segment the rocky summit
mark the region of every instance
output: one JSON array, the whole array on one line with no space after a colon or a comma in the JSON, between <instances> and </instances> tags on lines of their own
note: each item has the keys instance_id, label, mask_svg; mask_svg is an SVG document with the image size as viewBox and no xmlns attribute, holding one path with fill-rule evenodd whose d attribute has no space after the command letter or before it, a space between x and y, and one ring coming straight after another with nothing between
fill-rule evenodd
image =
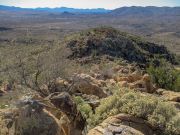
<instances>
[{"instance_id":1,"label":"rocky summit","mask_svg":"<svg viewBox=\"0 0 180 135\"><path fill-rule=\"evenodd\" d=\"M73 35L67 38L67 45L71 50L72 52L69 57L75 59L79 58L80 61L84 61L85 62L94 60L102 57L106 57L110 59L120 58L126 60L130 62L136 62L141 64L144 63L144 64L150 62L150 59L155 57L160 58L164 58L170 62L175 64L175 59L173 55L163 46L161 46L157 44L145 41L139 37L131 35L127 33L119 31L113 28L105 27L101 27L103 28L98 28L92 29L76 34Z\"/></svg>"}]
</instances>

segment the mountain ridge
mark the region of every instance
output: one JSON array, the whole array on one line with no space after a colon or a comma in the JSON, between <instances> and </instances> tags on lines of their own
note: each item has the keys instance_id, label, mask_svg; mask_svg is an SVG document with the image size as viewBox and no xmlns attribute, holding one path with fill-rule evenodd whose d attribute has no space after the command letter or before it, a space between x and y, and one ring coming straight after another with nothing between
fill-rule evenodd
<instances>
[{"instance_id":1,"label":"mountain ridge","mask_svg":"<svg viewBox=\"0 0 180 135\"><path fill-rule=\"evenodd\" d=\"M10 6L6 6L0 5L0 10L16 11L38 11L53 12L58 12L63 13L63 12L78 13L106 13L112 11L110 10L109 10L102 8L86 9L74 8L63 7L51 8L46 7L42 8L38 7L39 8L25 8Z\"/></svg>"},{"instance_id":2,"label":"mountain ridge","mask_svg":"<svg viewBox=\"0 0 180 135\"><path fill-rule=\"evenodd\" d=\"M148 15L171 14L173 14L180 15L180 7L164 7L148 6L144 7L140 6L138 6L122 7L110 10L111 9L97 8L85 8L87 9L76 8L62 7L50 8L46 7L42 8L41 7L35 8L24 8L12 6L8 6L0 5L0 10L17 11L35 11L52 12L57 12L61 13L65 12L76 13L107 13L113 15L137 15L135 14Z\"/></svg>"},{"instance_id":3,"label":"mountain ridge","mask_svg":"<svg viewBox=\"0 0 180 135\"><path fill-rule=\"evenodd\" d=\"M143 7L137 6L134 6L130 7L126 7L118 8L114 10L109 14L114 15L122 15L120 16L127 15L152 15L150 16L155 15L180 15L180 7L159 7L151 6Z\"/></svg>"}]
</instances>

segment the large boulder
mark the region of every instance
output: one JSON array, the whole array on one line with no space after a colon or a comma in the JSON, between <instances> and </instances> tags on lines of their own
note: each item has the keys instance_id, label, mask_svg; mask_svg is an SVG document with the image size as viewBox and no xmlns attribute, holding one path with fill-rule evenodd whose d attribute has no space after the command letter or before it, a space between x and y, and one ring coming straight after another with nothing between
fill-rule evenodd
<instances>
[{"instance_id":1,"label":"large boulder","mask_svg":"<svg viewBox=\"0 0 180 135\"><path fill-rule=\"evenodd\" d=\"M153 93L157 90L156 89L151 80L151 77L147 74L141 75L141 73L137 71L136 71L131 74L124 76L120 76L115 78L116 80L116 81L120 87L127 87L131 89L135 89L140 91L149 93Z\"/></svg>"},{"instance_id":2,"label":"large boulder","mask_svg":"<svg viewBox=\"0 0 180 135\"><path fill-rule=\"evenodd\" d=\"M137 118L136 117L125 114L121 114L114 116L110 117L104 121L99 125L93 129L89 131L88 135L122 135L151 135L155 134L155 131L151 125L150 125L145 121L143 119Z\"/></svg>"},{"instance_id":3,"label":"large boulder","mask_svg":"<svg viewBox=\"0 0 180 135\"><path fill-rule=\"evenodd\" d=\"M69 85L68 81L65 80L59 77L60 78L57 78L53 80L52 80L47 84L45 84L40 87L41 91L43 94L43 95L47 96L52 93L57 92L63 92L67 90L70 84Z\"/></svg>"},{"instance_id":4,"label":"large boulder","mask_svg":"<svg viewBox=\"0 0 180 135\"><path fill-rule=\"evenodd\" d=\"M1 90L0 91L0 96L2 96L5 92Z\"/></svg>"},{"instance_id":5,"label":"large boulder","mask_svg":"<svg viewBox=\"0 0 180 135\"><path fill-rule=\"evenodd\" d=\"M121 81L117 83L119 84L118 85L121 87L129 87L129 85L127 81Z\"/></svg>"},{"instance_id":6,"label":"large boulder","mask_svg":"<svg viewBox=\"0 0 180 135\"><path fill-rule=\"evenodd\" d=\"M141 79L142 77L142 75L140 71L138 70L135 71L129 75L130 81L131 79L133 83L134 82Z\"/></svg>"},{"instance_id":7,"label":"large boulder","mask_svg":"<svg viewBox=\"0 0 180 135\"><path fill-rule=\"evenodd\" d=\"M77 106L75 102L73 100L69 93L65 92L61 92L63 93L54 93L50 95L49 96L48 98L52 104L62 112L62 115L60 119L60 124L62 128L64 135L82 135L82 133L85 127L86 121L86 119L82 116L81 112L77 110Z\"/></svg>"},{"instance_id":8,"label":"large boulder","mask_svg":"<svg viewBox=\"0 0 180 135\"><path fill-rule=\"evenodd\" d=\"M129 83L134 82L131 80L132 79L127 76L119 76L114 78L116 81L116 82L120 82L125 81Z\"/></svg>"},{"instance_id":9,"label":"large boulder","mask_svg":"<svg viewBox=\"0 0 180 135\"><path fill-rule=\"evenodd\" d=\"M121 72L124 70L120 71L122 70L118 71L118 72L116 76L114 78L117 82L124 81L128 81L126 82L130 83L140 80L142 77L141 72L137 70L131 73L131 71L129 71L130 69L129 70L127 69L125 67L124 71L125 69L128 71L124 73L125 72Z\"/></svg>"},{"instance_id":10,"label":"large boulder","mask_svg":"<svg viewBox=\"0 0 180 135\"><path fill-rule=\"evenodd\" d=\"M9 81L5 81L1 84L0 89L0 96L3 92L4 93L8 92L14 89L15 85L11 83L7 82Z\"/></svg>"},{"instance_id":11,"label":"large boulder","mask_svg":"<svg viewBox=\"0 0 180 135\"><path fill-rule=\"evenodd\" d=\"M80 96L84 101L90 105L93 112L95 113L95 109L100 105L100 102L99 97L98 97L94 95L90 95L78 93L77 95L76 93L76 96Z\"/></svg>"},{"instance_id":12,"label":"large boulder","mask_svg":"<svg viewBox=\"0 0 180 135\"><path fill-rule=\"evenodd\" d=\"M38 97L25 97L21 100L16 103L16 108L12 110L5 110L1 112L1 109L0 112L0 128L4 130L0 130L0 135L54 135L82 135L86 122L85 118L84 118L78 110L75 102L73 102L72 98L68 93L64 92L61 93L54 93L50 95L44 99L42 99ZM54 111L56 111L60 112L58 117L58 113L56 113L56 116ZM49 104L45 103L43 102L49 102Z\"/></svg>"},{"instance_id":13,"label":"large boulder","mask_svg":"<svg viewBox=\"0 0 180 135\"><path fill-rule=\"evenodd\" d=\"M158 89L157 92L160 96L164 98L164 99L169 101L180 102L180 92L175 92L162 89Z\"/></svg>"},{"instance_id":14,"label":"large boulder","mask_svg":"<svg viewBox=\"0 0 180 135\"><path fill-rule=\"evenodd\" d=\"M107 95L102 88L103 85L104 87L104 82L100 80L98 80L86 74L77 74L73 77L72 81L73 85L71 89L71 92L74 93L80 93L90 95L95 95L99 97L100 98L108 97L107 96Z\"/></svg>"},{"instance_id":15,"label":"large boulder","mask_svg":"<svg viewBox=\"0 0 180 135\"><path fill-rule=\"evenodd\" d=\"M4 130L0 130L0 134L3 135L64 135L62 132L61 128L59 124L59 120L55 117L49 112L45 109L44 109L42 105L37 102L28 100L30 101L21 102L20 106L16 109L10 110L5 110L1 112L0 123L0 128Z\"/></svg>"}]
</instances>

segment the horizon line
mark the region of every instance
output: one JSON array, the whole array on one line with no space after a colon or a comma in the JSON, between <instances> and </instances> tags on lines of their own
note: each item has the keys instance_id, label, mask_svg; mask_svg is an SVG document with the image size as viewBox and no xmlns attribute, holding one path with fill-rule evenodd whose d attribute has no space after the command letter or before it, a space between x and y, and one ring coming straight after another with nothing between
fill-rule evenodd
<instances>
[{"instance_id":1,"label":"horizon line","mask_svg":"<svg viewBox=\"0 0 180 135\"><path fill-rule=\"evenodd\" d=\"M15 6L1 5L0 3L0 6L9 7L19 8L26 9L33 9L46 8L50 9L65 8L80 9L88 10L99 9L109 10L113 10L125 7L145 7L143 8L149 7L151 7L164 8L162 7L166 8L164 7L169 8L176 8L180 7L180 6L124 6L111 9L103 8L102 7L96 8L81 8L67 7L64 6L60 7L37 7L33 8L25 7Z\"/></svg>"}]
</instances>

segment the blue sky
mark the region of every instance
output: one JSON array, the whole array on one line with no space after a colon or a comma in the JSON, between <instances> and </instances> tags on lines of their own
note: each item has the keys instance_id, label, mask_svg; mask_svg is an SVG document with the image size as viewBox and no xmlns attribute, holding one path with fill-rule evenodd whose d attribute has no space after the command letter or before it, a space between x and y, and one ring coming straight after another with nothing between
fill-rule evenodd
<instances>
[{"instance_id":1,"label":"blue sky","mask_svg":"<svg viewBox=\"0 0 180 135\"><path fill-rule=\"evenodd\" d=\"M180 6L180 0L0 0L0 5L4 5L22 7L27 8L46 7L54 8L55 7L65 7L82 8L101 8L112 9L124 6L172 6L170 7L176 6Z\"/></svg>"}]
</instances>

